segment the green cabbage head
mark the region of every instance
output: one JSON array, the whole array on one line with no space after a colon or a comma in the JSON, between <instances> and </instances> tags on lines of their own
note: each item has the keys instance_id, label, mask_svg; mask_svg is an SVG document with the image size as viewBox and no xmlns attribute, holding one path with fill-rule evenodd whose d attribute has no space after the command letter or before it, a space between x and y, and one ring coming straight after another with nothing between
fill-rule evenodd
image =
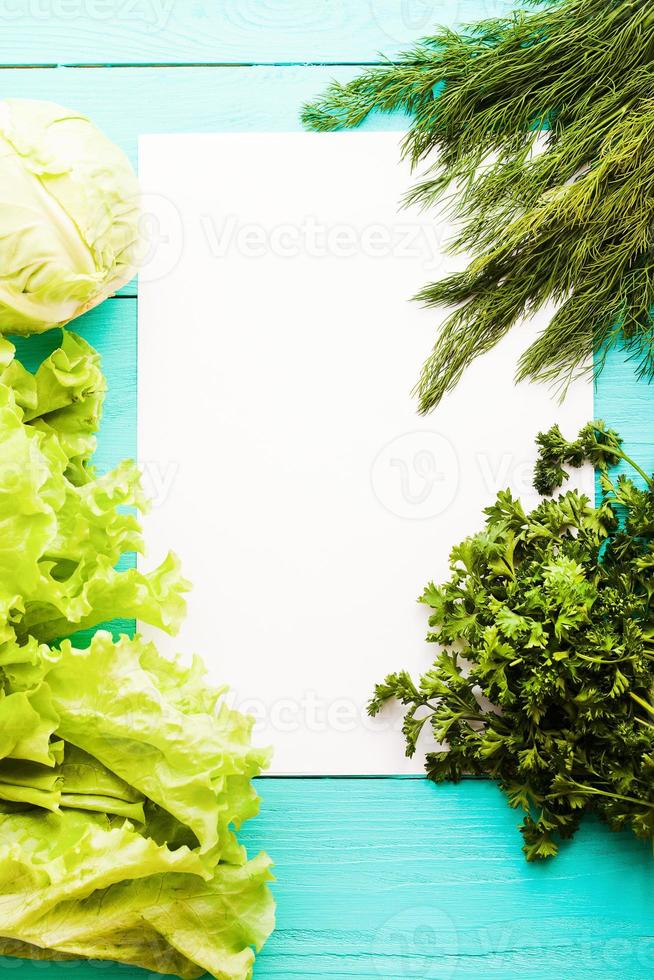
<instances>
[{"instance_id":1,"label":"green cabbage head","mask_svg":"<svg viewBox=\"0 0 654 980\"><path fill-rule=\"evenodd\" d=\"M0 107L0 333L35 334L66 323L101 302L132 277L135 271L139 223L139 192L136 174L124 153L85 116L52 103L27 100L5 100Z\"/></svg>"}]
</instances>

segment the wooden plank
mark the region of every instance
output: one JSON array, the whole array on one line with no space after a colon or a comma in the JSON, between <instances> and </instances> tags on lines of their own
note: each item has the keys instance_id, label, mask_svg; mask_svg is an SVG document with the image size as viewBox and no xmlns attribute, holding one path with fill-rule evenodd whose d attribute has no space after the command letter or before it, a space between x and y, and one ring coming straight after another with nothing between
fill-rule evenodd
<instances>
[{"instance_id":1,"label":"wooden plank","mask_svg":"<svg viewBox=\"0 0 654 980\"><path fill-rule=\"evenodd\" d=\"M279 927L259 961L254 977L261 978L418 978L440 980L504 980L528 975L531 980L550 980L554 977L603 980L620 976L638 980L651 977L654 964L654 868L649 847L626 833L617 835L589 819L555 861L529 865L522 856L517 816L493 784L471 780L438 787L423 780L261 779L262 815L247 827L244 836L252 853L265 848L275 855Z\"/></svg>"},{"instance_id":2,"label":"wooden plank","mask_svg":"<svg viewBox=\"0 0 654 980\"><path fill-rule=\"evenodd\" d=\"M44 69L29 71L1 70L0 79L4 96L39 98L48 97L89 112L109 135L127 151L135 163L138 134L143 132L278 131L299 129L299 111L302 104L320 92L331 77L347 80L357 72L354 68L257 67L225 70L206 68L184 69ZM596 390L596 415L618 427L643 464L654 471L654 433L643 421L654 417L654 387L636 380L633 364L615 350L609 358ZM404 129L407 120L400 116L377 116L366 125L372 128ZM135 296L135 283L123 292Z\"/></svg>"},{"instance_id":3,"label":"wooden plank","mask_svg":"<svg viewBox=\"0 0 654 980\"><path fill-rule=\"evenodd\" d=\"M303 0L175 0L2 0L0 7L0 65L152 64L354 63L379 61L381 52L390 57L441 23L451 26L505 13L515 8L515 0L326 0L313 4Z\"/></svg>"},{"instance_id":4,"label":"wooden plank","mask_svg":"<svg viewBox=\"0 0 654 980\"><path fill-rule=\"evenodd\" d=\"M355 68L254 67L229 69L195 68L36 69L27 71L0 70L0 89L3 98L49 99L89 114L104 131L125 150L136 165L138 135L144 133L243 131L286 131L299 129L302 105L322 92L332 77L345 81L358 74ZM373 127L401 130L405 125L404 116L377 117Z\"/></svg>"},{"instance_id":5,"label":"wooden plank","mask_svg":"<svg viewBox=\"0 0 654 980\"><path fill-rule=\"evenodd\" d=\"M258 67L223 70L205 67L168 69L156 68L36 69L28 71L0 70L0 87L4 98L50 99L89 114L106 133L126 151L136 167L137 161L137 144L139 133L242 131L286 131L300 128L299 115L303 104L320 93L333 77L345 82L358 72L355 68ZM364 127L402 131L406 125L406 117L401 114L379 116ZM135 280L119 291L121 296L136 296L137 285Z\"/></svg>"},{"instance_id":6,"label":"wooden plank","mask_svg":"<svg viewBox=\"0 0 654 980\"><path fill-rule=\"evenodd\" d=\"M604 369L597 381L595 393L595 416L604 420L619 432L625 440L625 448L646 472L654 474L654 384L648 383L647 378L638 378L638 363L618 347L610 352ZM633 470L628 465L622 465L619 470L635 477Z\"/></svg>"},{"instance_id":7,"label":"wooden plank","mask_svg":"<svg viewBox=\"0 0 654 980\"><path fill-rule=\"evenodd\" d=\"M260 787L265 799L262 816L244 831L252 852L264 846L277 862L280 928L260 960L255 977L344 978L491 978L509 980L526 975L541 980L558 976L602 980L622 976L637 980L651 977L654 963L653 878L650 850L626 834L615 836L587 820L580 835L555 862L531 867L522 860L515 818L493 786L475 782L437 788L421 780L261 780ZM213 129L296 129L298 105L321 89L329 76L350 77L352 69L257 68L222 71L211 69L137 69L2 72L4 95L48 97L86 109L134 156L137 133L145 131L209 131ZM110 383L99 461L103 467L134 451L136 301L121 299L109 302L74 326L102 351ZM619 426L642 462L654 461L651 427L653 388L634 382L632 365L614 352L597 388L597 412ZM0 967L32 980L45 973L88 980L97 975L98 965L34 965L2 960ZM143 977L140 972L101 965L108 980ZM30 341L30 350L53 341L53 337ZM384 126L401 127L401 120L382 120Z\"/></svg>"},{"instance_id":8,"label":"wooden plank","mask_svg":"<svg viewBox=\"0 0 654 980\"><path fill-rule=\"evenodd\" d=\"M571 978L578 980L650 980L654 966L654 868L650 848L627 832L617 835L589 819L555 861L528 865L521 852L516 816L495 786L480 780L437 787L421 779L262 779L257 782L263 801L261 816L246 826L243 837L252 855L265 848L275 859L278 928L256 964L255 978L357 980L495 980ZM0 960L0 970L11 969L23 980L36 980L43 976L94 980L100 968L107 980L143 980L152 975L103 964L50 965Z\"/></svg>"}]
</instances>

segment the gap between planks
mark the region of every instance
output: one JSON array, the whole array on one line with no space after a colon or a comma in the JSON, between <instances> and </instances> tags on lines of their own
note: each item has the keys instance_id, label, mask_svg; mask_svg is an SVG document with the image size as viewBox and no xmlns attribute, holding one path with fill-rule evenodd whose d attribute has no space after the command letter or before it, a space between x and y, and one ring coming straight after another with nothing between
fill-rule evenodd
<instances>
[{"instance_id":1,"label":"gap between planks","mask_svg":"<svg viewBox=\"0 0 654 980\"><path fill-rule=\"evenodd\" d=\"M215 62L174 62L94 63L77 63L73 62L55 63L33 63L21 65L0 63L0 70L14 70L23 71L28 70L103 69L190 69L198 68L221 69L237 69L263 67L298 68L333 68L343 67L360 68L386 66L400 63L389 58L372 61L269 61Z\"/></svg>"}]
</instances>

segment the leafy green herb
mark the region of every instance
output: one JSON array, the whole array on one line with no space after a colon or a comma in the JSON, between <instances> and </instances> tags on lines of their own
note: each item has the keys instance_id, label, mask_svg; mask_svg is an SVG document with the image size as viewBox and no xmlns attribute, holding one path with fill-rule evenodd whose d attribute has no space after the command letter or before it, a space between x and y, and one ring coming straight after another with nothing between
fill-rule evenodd
<instances>
[{"instance_id":1,"label":"leafy green herb","mask_svg":"<svg viewBox=\"0 0 654 980\"><path fill-rule=\"evenodd\" d=\"M606 474L610 466L614 466L622 459L627 459L621 449L621 440L617 433L612 430L607 430L602 422L588 423L581 431L577 439L572 442L566 441L556 424L548 432L539 434L536 441L539 448L539 454L535 468L534 481L535 489L542 495L551 495L568 477L567 471L563 469L564 465L579 467L587 460L602 473ZM648 482L648 478L633 460L629 460L630 465Z\"/></svg>"},{"instance_id":2,"label":"leafy green herb","mask_svg":"<svg viewBox=\"0 0 654 980\"><path fill-rule=\"evenodd\" d=\"M598 369L610 344L621 334L648 377L653 373L654 260L651 204L654 169L652 134L654 127L654 10L650 3L627 0L556 0L507 18L487 20L460 34L442 28L394 63L368 70L349 84L333 83L322 99L305 108L303 119L307 128L330 130L359 125L371 111L408 111L414 118L404 149L416 166L434 150L438 152L422 181L409 193L409 200L428 208L450 190L449 211L463 224L451 250L470 252L473 258L466 270L426 287L418 297L429 306L455 308L442 329L417 387L422 413L432 409L457 382L473 359L493 347L519 319L553 300L560 304L548 327L522 356L517 377L568 383L572 377L592 370L591 355L596 354Z\"/></svg>"},{"instance_id":3,"label":"leafy green herb","mask_svg":"<svg viewBox=\"0 0 654 980\"><path fill-rule=\"evenodd\" d=\"M422 729L429 725L441 747L427 756L427 773L434 781L458 780L465 774L487 775L499 783L511 806L524 810L524 850L529 860L555 855L560 840L573 836L585 811L595 812L614 829L629 827L640 837L654 838L654 583L654 483L646 478L644 489L623 474L613 480L607 468L622 459L644 475L622 450L620 437L599 422L585 427L574 442L566 442L557 426L538 437L540 455L535 476L539 491L551 493L565 478L564 465L577 466L589 459L600 468L604 500L596 507L581 493L568 491L527 513L509 491L503 491L486 511L486 527L454 548L450 557L451 579L442 585L429 584L420 601L430 608L430 641L440 646L433 665L417 683L404 672L393 674L377 687L369 709L374 716L389 699L398 699L406 708L404 727L408 755L413 755Z\"/></svg>"}]
</instances>

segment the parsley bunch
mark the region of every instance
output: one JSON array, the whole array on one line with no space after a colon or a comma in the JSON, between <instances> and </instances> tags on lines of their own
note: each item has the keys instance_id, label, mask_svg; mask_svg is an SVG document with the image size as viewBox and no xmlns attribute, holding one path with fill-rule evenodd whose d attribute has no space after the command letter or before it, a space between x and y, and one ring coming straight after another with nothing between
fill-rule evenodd
<instances>
[{"instance_id":1,"label":"parsley bunch","mask_svg":"<svg viewBox=\"0 0 654 980\"><path fill-rule=\"evenodd\" d=\"M623 452L618 434L598 423L586 426L574 442L566 442L557 426L538 437L539 455L534 484L541 493L552 494L567 477L565 465L579 466L588 459L599 469L604 499L597 508L582 494L570 490L528 512L505 490L487 510L485 528L454 548L450 557L451 579L440 587L430 583L420 600L431 609L429 640L440 647L432 667L416 684L405 671L390 675L376 690L369 709L374 716L388 699L398 699L407 707L404 724L408 755L413 755L422 728L429 723L442 748L427 755L427 775L435 781L458 780L465 774L486 775L497 781L512 806L525 811L521 829L528 860L556 855L559 840L573 836L585 811L593 811L615 830L630 827L638 837L654 838L654 608L654 483ZM628 476L610 477L609 467L624 460L647 481L643 490Z\"/></svg>"}]
</instances>

